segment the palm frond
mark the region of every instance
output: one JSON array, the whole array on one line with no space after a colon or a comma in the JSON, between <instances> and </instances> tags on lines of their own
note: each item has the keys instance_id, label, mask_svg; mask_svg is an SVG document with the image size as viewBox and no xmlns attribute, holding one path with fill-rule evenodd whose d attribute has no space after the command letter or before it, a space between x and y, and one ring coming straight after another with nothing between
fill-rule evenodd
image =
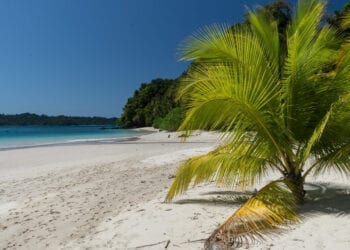
<instances>
[{"instance_id":1,"label":"palm frond","mask_svg":"<svg viewBox=\"0 0 350 250\"><path fill-rule=\"evenodd\" d=\"M320 158L324 157L328 152L330 153L340 148L349 143L350 139L350 127L346 125L350 123L350 92L339 97L338 101L332 104L332 113L326 126L321 136L317 142L313 147L312 154Z\"/></svg>"},{"instance_id":2,"label":"palm frond","mask_svg":"<svg viewBox=\"0 0 350 250\"><path fill-rule=\"evenodd\" d=\"M182 53L182 60L194 60L195 64L200 64L206 67L212 65L223 65L229 63L236 66L237 75L241 75L242 72L247 73L253 71L249 74L252 78L256 76L255 72L265 72L265 76L268 78L272 76L276 77L278 70L271 62L271 57L269 57L269 50L265 49L261 44L261 39L246 27L236 27L230 28L224 25L212 25L198 31L182 43L180 50Z\"/></svg>"},{"instance_id":3,"label":"palm frond","mask_svg":"<svg viewBox=\"0 0 350 250\"><path fill-rule=\"evenodd\" d=\"M340 96L339 100L332 105L332 112L327 125L324 129L323 134L315 144L312 150L312 153L315 158L315 162L312 167L309 168L304 175L305 176L311 173L318 175L332 169L343 174L350 174L350 127L344 124L350 124L350 93Z\"/></svg>"},{"instance_id":4,"label":"palm frond","mask_svg":"<svg viewBox=\"0 0 350 250\"><path fill-rule=\"evenodd\" d=\"M319 23L323 13L324 4L319 1L300 1L298 7L296 14L287 33L287 50L288 54L284 63L282 84L283 88L283 99L286 103L283 105L284 111L284 116L286 120L286 126L290 128L295 134L298 139L303 137L304 134L298 138L298 132L304 131L298 127L298 122L304 119L297 119L298 115L305 114L302 118L308 120L307 115L312 111L309 109L315 106L314 100L303 99L302 104L307 104L300 108L299 99L306 96L311 97L314 90L313 85L316 83L308 79L316 74L315 70L319 70L320 60L314 60L313 57L321 58L327 54L326 46L321 41L325 40L320 38L328 35L327 28L323 32L323 36L319 36ZM314 43L319 39L320 43Z\"/></svg>"},{"instance_id":5,"label":"palm frond","mask_svg":"<svg viewBox=\"0 0 350 250\"><path fill-rule=\"evenodd\" d=\"M270 150L277 153L282 160L281 165L283 166L284 152L289 152L287 141L287 133L274 117L272 117L270 112L259 112L250 105L245 103L241 99L231 98L221 98L223 99L215 98L211 100L204 101L188 111L182 125L180 126L180 130L211 129L222 129L231 132L232 137L231 139L232 143L237 143L240 138L247 134L247 132L251 130L255 134L254 139L256 145L269 143L271 145Z\"/></svg>"},{"instance_id":6,"label":"palm frond","mask_svg":"<svg viewBox=\"0 0 350 250\"><path fill-rule=\"evenodd\" d=\"M213 24L215 25L208 26L198 30L197 32L183 41L179 49L181 53L181 60L199 60L204 61L212 60L217 58L229 60L236 58L234 49L233 51L231 46L234 46L234 40L232 34L232 30L226 25ZM248 31L243 28L240 28L240 32L244 33Z\"/></svg>"},{"instance_id":7,"label":"palm frond","mask_svg":"<svg viewBox=\"0 0 350 250\"><path fill-rule=\"evenodd\" d=\"M344 14L342 22L342 25L343 29L346 29L350 27L350 11L348 11L348 12Z\"/></svg>"},{"instance_id":8,"label":"palm frond","mask_svg":"<svg viewBox=\"0 0 350 250\"><path fill-rule=\"evenodd\" d=\"M264 51L258 38L247 32L240 33L238 29L236 33L232 33L231 39L233 40L230 44L234 60L230 62L226 60L212 64L200 62L192 71L187 80L190 83L179 92L187 104L187 111L184 122L179 129L183 130L206 129L216 129L243 134L247 132L247 130L258 131L258 135L262 137L274 145L275 150L279 151L282 158L284 157L281 148L281 144L288 148L288 144L280 141L276 141L276 138L284 139L280 135L288 136L282 126L280 131L275 130L278 125L274 124L274 130L269 129L272 122L282 125L277 118L271 119L271 114L277 112L280 92L278 67L273 67L273 65L266 67L268 59ZM192 42L187 49L198 44L196 42ZM253 123L255 128L249 128ZM211 44L211 40L209 40L207 44Z\"/></svg>"},{"instance_id":9,"label":"palm frond","mask_svg":"<svg viewBox=\"0 0 350 250\"><path fill-rule=\"evenodd\" d=\"M323 13L325 6L325 2L317 0L299 0L298 5L288 33L289 38L297 34L301 42L298 46L309 46L315 36L319 30L319 26Z\"/></svg>"},{"instance_id":10,"label":"palm frond","mask_svg":"<svg viewBox=\"0 0 350 250\"><path fill-rule=\"evenodd\" d=\"M331 170L338 172L346 176L350 176L350 143L330 149L329 147L321 153L318 154L315 165L308 169L304 175L304 177L311 173L315 176L319 175Z\"/></svg>"},{"instance_id":11,"label":"palm frond","mask_svg":"<svg viewBox=\"0 0 350 250\"><path fill-rule=\"evenodd\" d=\"M254 184L259 181L261 177L265 175L268 168L275 164L272 160L274 157L266 144L264 151L260 146L258 151L251 146L255 145L243 140L242 142L234 144L226 144L207 154L200 156L194 157L185 162L178 170L175 178L167 194L166 201L170 201L177 195L182 193L188 189L191 184L196 185L203 182L214 181L218 184L233 187L245 188Z\"/></svg>"},{"instance_id":12,"label":"palm frond","mask_svg":"<svg viewBox=\"0 0 350 250\"><path fill-rule=\"evenodd\" d=\"M293 193L294 185L286 180L278 180L270 183L257 192L256 194L247 201L229 218L207 239L206 246L209 249L213 249L215 245L219 245L227 247L241 245L253 241L263 239L267 233L279 232L291 223L295 223L299 221L297 214L295 213L296 205L296 199Z\"/></svg>"},{"instance_id":13,"label":"palm frond","mask_svg":"<svg viewBox=\"0 0 350 250\"><path fill-rule=\"evenodd\" d=\"M278 68L280 63L280 51L279 36L277 22L269 20L268 16L265 16L263 12L259 12L255 13L251 11L248 15L249 20L254 33L255 33L263 45L261 46L267 49L265 51L267 54L270 64L274 64L273 67Z\"/></svg>"},{"instance_id":14,"label":"palm frond","mask_svg":"<svg viewBox=\"0 0 350 250\"><path fill-rule=\"evenodd\" d=\"M324 117L315 129L312 135L307 142L300 152L300 156L296 158L300 159L299 160L298 165L298 170L300 170L304 165L306 161L309 157L312 151L312 149L316 142L320 139L327 124L332 113L332 107L326 114Z\"/></svg>"},{"instance_id":15,"label":"palm frond","mask_svg":"<svg viewBox=\"0 0 350 250\"><path fill-rule=\"evenodd\" d=\"M336 66L337 66L335 73L334 80L341 89L341 90L349 92L348 91L350 87L350 83L348 80L350 76L350 41L346 41L348 42L344 43L341 49L339 54L338 59Z\"/></svg>"}]
</instances>

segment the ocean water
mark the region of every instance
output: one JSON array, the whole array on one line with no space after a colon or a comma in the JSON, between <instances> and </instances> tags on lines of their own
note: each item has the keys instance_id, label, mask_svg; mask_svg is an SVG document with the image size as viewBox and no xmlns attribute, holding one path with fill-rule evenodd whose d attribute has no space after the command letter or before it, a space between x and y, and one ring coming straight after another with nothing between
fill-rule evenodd
<instances>
[{"instance_id":1,"label":"ocean water","mask_svg":"<svg viewBox=\"0 0 350 250\"><path fill-rule=\"evenodd\" d=\"M91 143L96 142L104 143L124 140L131 137L136 137L142 133L133 130L119 129L113 129L109 126L0 126L0 149L18 148L25 147L40 146L58 144L87 143L87 142Z\"/></svg>"}]
</instances>

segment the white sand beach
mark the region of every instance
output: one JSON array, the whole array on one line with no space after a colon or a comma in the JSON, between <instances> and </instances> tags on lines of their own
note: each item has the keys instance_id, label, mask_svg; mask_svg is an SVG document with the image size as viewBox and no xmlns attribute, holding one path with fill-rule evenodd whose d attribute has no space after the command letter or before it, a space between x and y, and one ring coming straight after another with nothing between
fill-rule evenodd
<instances>
[{"instance_id":1,"label":"white sand beach","mask_svg":"<svg viewBox=\"0 0 350 250\"><path fill-rule=\"evenodd\" d=\"M0 151L0 249L165 249L202 249L204 239L239 206L248 193L239 193L210 185L201 185L180 196L172 203L163 203L168 188L180 163L191 156L205 153L217 146L219 134L203 132L195 134L184 143L178 138L176 133L156 132L141 137L136 141L105 144L87 144L50 146ZM333 173L328 173L321 177L309 180L307 201L301 212L303 221L281 235L253 245L248 249L350 249L350 180Z\"/></svg>"}]
</instances>

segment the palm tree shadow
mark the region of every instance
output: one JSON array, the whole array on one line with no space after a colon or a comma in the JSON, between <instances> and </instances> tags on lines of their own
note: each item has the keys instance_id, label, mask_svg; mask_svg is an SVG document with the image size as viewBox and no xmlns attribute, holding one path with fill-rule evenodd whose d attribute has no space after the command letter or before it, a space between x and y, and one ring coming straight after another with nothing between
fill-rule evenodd
<instances>
[{"instance_id":1,"label":"palm tree shadow","mask_svg":"<svg viewBox=\"0 0 350 250\"><path fill-rule=\"evenodd\" d=\"M338 216L350 214L350 190L349 186L341 185L337 185L333 183L306 183L305 188L307 192L305 199L305 203L300 207L300 213L304 216L311 216L317 214L335 214ZM201 204L213 206L226 206L241 205L253 195L253 192L223 191L210 192L202 193L200 198L181 199L173 202L177 204Z\"/></svg>"},{"instance_id":2,"label":"palm tree shadow","mask_svg":"<svg viewBox=\"0 0 350 250\"><path fill-rule=\"evenodd\" d=\"M314 214L335 214L340 216L343 215L350 214L350 190L349 186L341 185L337 185L333 183L308 183L304 186L307 192L305 200L305 204L301 208L301 213L308 216Z\"/></svg>"},{"instance_id":3,"label":"palm tree shadow","mask_svg":"<svg viewBox=\"0 0 350 250\"><path fill-rule=\"evenodd\" d=\"M209 192L203 193L200 195L204 198L183 199L178 200L173 203L180 204L202 204L215 206L219 205L220 206L226 206L239 205L243 203L250 198L253 193L248 191L244 192L230 191L212 191L214 192Z\"/></svg>"}]
</instances>

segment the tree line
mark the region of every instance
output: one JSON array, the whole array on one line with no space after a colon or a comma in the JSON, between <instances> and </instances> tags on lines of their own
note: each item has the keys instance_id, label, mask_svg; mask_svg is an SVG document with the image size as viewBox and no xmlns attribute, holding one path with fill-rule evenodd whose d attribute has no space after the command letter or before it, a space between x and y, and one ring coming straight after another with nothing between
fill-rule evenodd
<instances>
[{"instance_id":1,"label":"tree line","mask_svg":"<svg viewBox=\"0 0 350 250\"><path fill-rule=\"evenodd\" d=\"M176 130L182 118L182 111L181 104L176 99L176 93L181 79L162 79L158 78L153 80L149 83L142 83L139 89L135 91L133 96L129 98L123 110L123 112L118 122L119 125L126 128L151 126L168 130Z\"/></svg>"},{"instance_id":2,"label":"tree line","mask_svg":"<svg viewBox=\"0 0 350 250\"><path fill-rule=\"evenodd\" d=\"M61 115L57 116L39 115L31 113L24 113L20 114L10 115L4 114L0 114L0 126L7 125L25 125L23 126L30 125L59 125L57 126L66 125L116 125L117 118L92 117L68 116Z\"/></svg>"}]
</instances>

